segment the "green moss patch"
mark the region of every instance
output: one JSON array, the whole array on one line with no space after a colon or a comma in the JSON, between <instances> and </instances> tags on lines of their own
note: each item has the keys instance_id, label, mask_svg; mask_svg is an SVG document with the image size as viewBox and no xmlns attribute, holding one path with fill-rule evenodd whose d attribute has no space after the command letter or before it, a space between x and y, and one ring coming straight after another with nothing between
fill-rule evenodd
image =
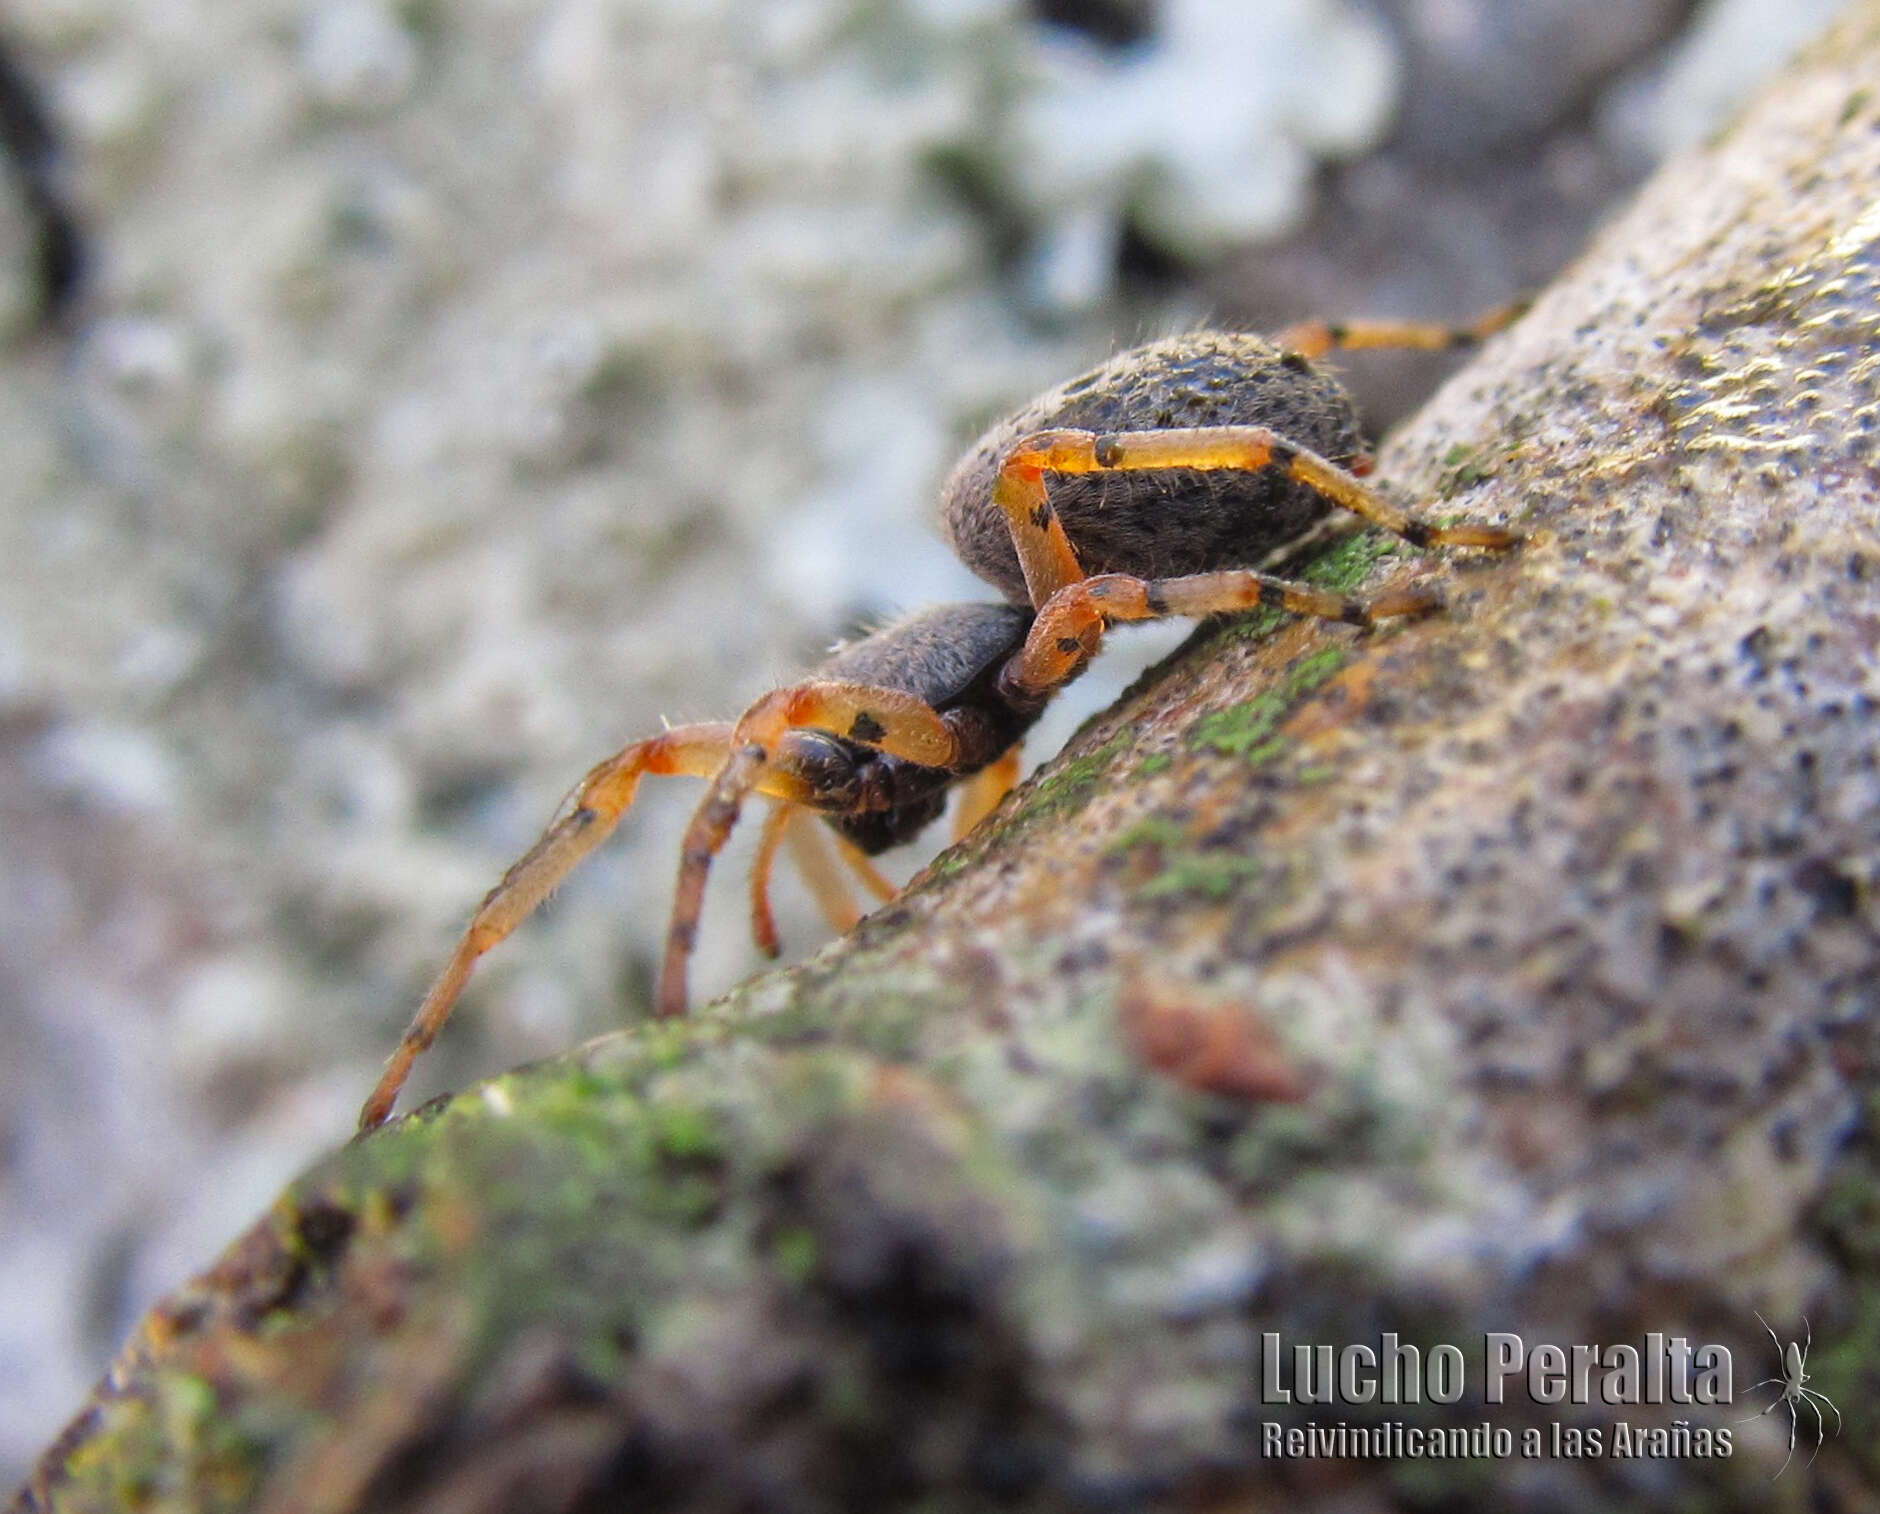
<instances>
[{"instance_id":1,"label":"green moss patch","mask_svg":"<svg viewBox=\"0 0 1880 1514\"><path fill-rule=\"evenodd\" d=\"M1197 721L1188 738L1195 749L1242 757L1257 765L1270 759L1283 747L1274 734L1299 699L1326 681L1344 665L1347 655L1341 646L1328 646L1295 662L1278 687L1245 702L1208 714Z\"/></svg>"}]
</instances>

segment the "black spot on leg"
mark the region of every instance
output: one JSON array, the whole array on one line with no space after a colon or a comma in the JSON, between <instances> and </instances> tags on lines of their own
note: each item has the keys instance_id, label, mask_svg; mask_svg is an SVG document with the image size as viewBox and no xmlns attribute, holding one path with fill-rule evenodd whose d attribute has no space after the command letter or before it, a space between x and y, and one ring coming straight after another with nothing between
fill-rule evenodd
<instances>
[{"instance_id":1,"label":"black spot on leg","mask_svg":"<svg viewBox=\"0 0 1880 1514\"><path fill-rule=\"evenodd\" d=\"M1302 353L1288 349L1280 358L1281 366L1292 372L1301 373L1308 373L1312 370L1310 360Z\"/></svg>"},{"instance_id":2,"label":"black spot on leg","mask_svg":"<svg viewBox=\"0 0 1880 1514\"><path fill-rule=\"evenodd\" d=\"M1166 616L1169 612L1169 605L1165 592L1156 583L1145 584L1144 593L1146 606L1155 616Z\"/></svg>"},{"instance_id":3,"label":"black spot on leg","mask_svg":"<svg viewBox=\"0 0 1880 1514\"><path fill-rule=\"evenodd\" d=\"M1426 523L1416 520L1408 520L1404 525L1400 533L1401 537L1414 546L1421 548L1430 545L1433 530Z\"/></svg>"},{"instance_id":4,"label":"black spot on leg","mask_svg":"<svg viewBox=\"0 0 1880 1514\"><path fill-rule=\"evenodd\" d=\"M1056 647L1059 652L1068 655L1074 655L1082 651L1083 643L1078 637L1059 637L1056 642Z\"/></svg>"},{"instance_id":5,"label":"black spot on leg","mask_svg":"<svg viewBox=\"0 0 1880 1514\"><path fill-rule=\"evenodd\" d=\"M1358 626L1368 626L1373 622L1369 609L1362 601L1354 599L1343 599L1340 604L1338 618L1346 623Z\"/></svg>"},{"instance_id":6,"label":"black spot on leg","mask_svg":"<svg viewBox=\"0 0 1880 1514\"><path fill-rule=\"evenodd\" d=\"M1285 608L1288 592L1285 585L1271 581L1262 581L1259 586L1259 602L1262 606L1274 608Z\"/></svg>"},{"instance_id":7,"label":"black spot on leg","mask_svg":"<svg viewBox=\"0 0 1880 1514\"><path fill-rule=\"evenodd\" d=\"M1054 512L1049 502L1042 502L1032 510L1030 517L1031 524L1040 532L1047 531L1054 518Z\"/></svg>"},{"instance_id":8,"label":"black spot on leg","mask_svg":"<svg viewBox=\"0 0 1880 1514\"><path fill-rule=\"evenodd\" d=\"M847 733L850 739L868 745L878 743L885 734L885 727L866 711L859 711Z\"/></svg>"},{"instance_id":9,"label":"black spot on leg","mask_svg":"<svg viewBox=\"0 0 1880 1514\"><path fill-rule=\"evenodd\" d=\"M1096 437L1093 448L1093 457L1099 467L1108 468L1115 466L1121 459L1123 448L1118 436L1105 434Z\"/></svg>"},{"instance_id":10,"label":"black spot on leg","mask_svg":"<svg viewBox=\"0 0 1880 1514\"><path fill-rule=\"evenodd\" d=\"M586 805L582 805L571 812L567 822L569 829L576 831L583 830L597 819L597 812Z\"/></svg>"},{"instance_id":11,"label":"black spot on leg","mask_svg":"<svg viewBox=\"0 0 1880 1514\"><path fill-rule=\"evenodd\" d=\"M683 921L674 924L670 931L671 939L678 944L689 954L696 944L697 924L692 921Z\"/></svg>"},{"instance_id":12,"label":"black spot on leg","mask_svg":"<svg viewBox=\"0 0 1880 1514\"><path fill-rule=\"evenodd\" d=\"M1276 439L1268 446L1270 463L1284 469L1290 468L1297 458L1298 454L1297 448Z\"/></svg>"}]
</instances>

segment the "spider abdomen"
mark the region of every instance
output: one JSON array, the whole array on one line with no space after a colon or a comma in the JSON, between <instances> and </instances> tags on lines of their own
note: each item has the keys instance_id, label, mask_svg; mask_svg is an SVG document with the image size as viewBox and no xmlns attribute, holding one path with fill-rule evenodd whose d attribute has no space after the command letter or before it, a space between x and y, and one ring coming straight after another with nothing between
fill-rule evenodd
<instances>
[{"instance_id":1,"label":"spider abdomen","mask_svg":"<svg viewBox=\"0 0 1880 1514\"><path fill-rule=\"evenodd\" d=\"M941 499L943 529L961 560L1015 603L1027 602L1026 584L1007 524L991 498L1000 463L1015 442L1033 432L1064 429L1107 433L1227 426L1260 426L1336 464L1348 464L1362 448L1355 409L1341 385L1304 359L1250 333L1198 332L1165 339L1118 355L1093 371L1047 392L986 432L948 477ZM1322 495L1276 468L1251 472L1177 469L1142 472L1100 472L1050 477L1050 501L1085 572L1160 578L1256 563L1322 517L1329 507Z\"/></svg>"}]
</instances>

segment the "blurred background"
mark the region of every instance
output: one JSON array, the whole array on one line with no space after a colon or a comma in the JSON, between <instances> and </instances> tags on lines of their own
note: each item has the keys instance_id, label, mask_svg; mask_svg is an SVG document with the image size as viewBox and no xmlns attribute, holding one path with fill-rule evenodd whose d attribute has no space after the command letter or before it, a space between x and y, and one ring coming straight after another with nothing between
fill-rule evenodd
<instances>
[{"instance_id":1,"label":"blurred background","mask_svg":"<svg viewBox=\"0 0 1880 1514\"><path fill-rule=\"evenodd\" d=\"M930 600L990 597L939 544L930 513L938 478L985 422L1117 347L1200 323L1269 328L1315 314L1463 318L1544 283L1656 160L1708 132L1834 10L1825 0L552 0L260 0L238 8L169 0L40 0L0 12L0 590L0 1491L18 1480L154 1297L205 1265L303 1164L348 1136L359 1100L474 905L593 761L669 719L727 718L854 630ZM485 966L411 1090L418 1098L605 1031L646 1007L692 783L653 781L619 837ZM752 971L741 875L750 837L718 870L694 982L697 999ZM1186 628L1126 636L1032 741L1037 759ZM1395 356L1346 365L1374 429L1387 426L1443 375L1443 363ZM791 946L813 950L825 932L794 891L781 910Z\"/></svg>"}]
</instances>

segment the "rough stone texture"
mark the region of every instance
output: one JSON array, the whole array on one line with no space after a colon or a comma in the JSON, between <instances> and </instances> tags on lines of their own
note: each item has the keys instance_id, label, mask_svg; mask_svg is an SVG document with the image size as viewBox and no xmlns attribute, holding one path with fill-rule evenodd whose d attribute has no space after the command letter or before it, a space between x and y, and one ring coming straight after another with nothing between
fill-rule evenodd
<instances>
[{"instance_id":1,"label":"rough stone texture","mask_svg":"<svg viewBox=\"0 0 1880 1514\"><path fill-rule=\"evenodd\" d=\"M686 1024L636 1030L470 1091L338 1154L301 1180L215 1270L151 1316L20 1507L507 1509L961 1507L1873 1508L1880 1495L1880 771L1876 765L1880 473L1873 458L1880 265L1880 7L1865 4L1726 137L1669 170L1587 256L1387 449L1379 472L1403 492L1529 533L1514 560L1417 559L1365 534L1324 552L1306 571L1328 584L1440 583L1451 613L1370 636L1260 616L1207 628L891 907L807 964L754 982ZM1842 1410L1846 1432L1783 1472L1780 1420L1736 1426L1733 1458L1361 1463L1263 1461L1259 1423L1311 1417L1257 1401L1259 1331L1298 1341L1474 1341L1494 1329L1552 1342L1642 1342L1650 1330L1731 1347L1737 1391L1773 1369L1753 1308L1787 1334L1809 1315L1814 1381ZM1748 1408L1490 1408L1469 1399L1402 1410L1413 1424L1727 1425Z\"/></svg>"}]
</instances>

